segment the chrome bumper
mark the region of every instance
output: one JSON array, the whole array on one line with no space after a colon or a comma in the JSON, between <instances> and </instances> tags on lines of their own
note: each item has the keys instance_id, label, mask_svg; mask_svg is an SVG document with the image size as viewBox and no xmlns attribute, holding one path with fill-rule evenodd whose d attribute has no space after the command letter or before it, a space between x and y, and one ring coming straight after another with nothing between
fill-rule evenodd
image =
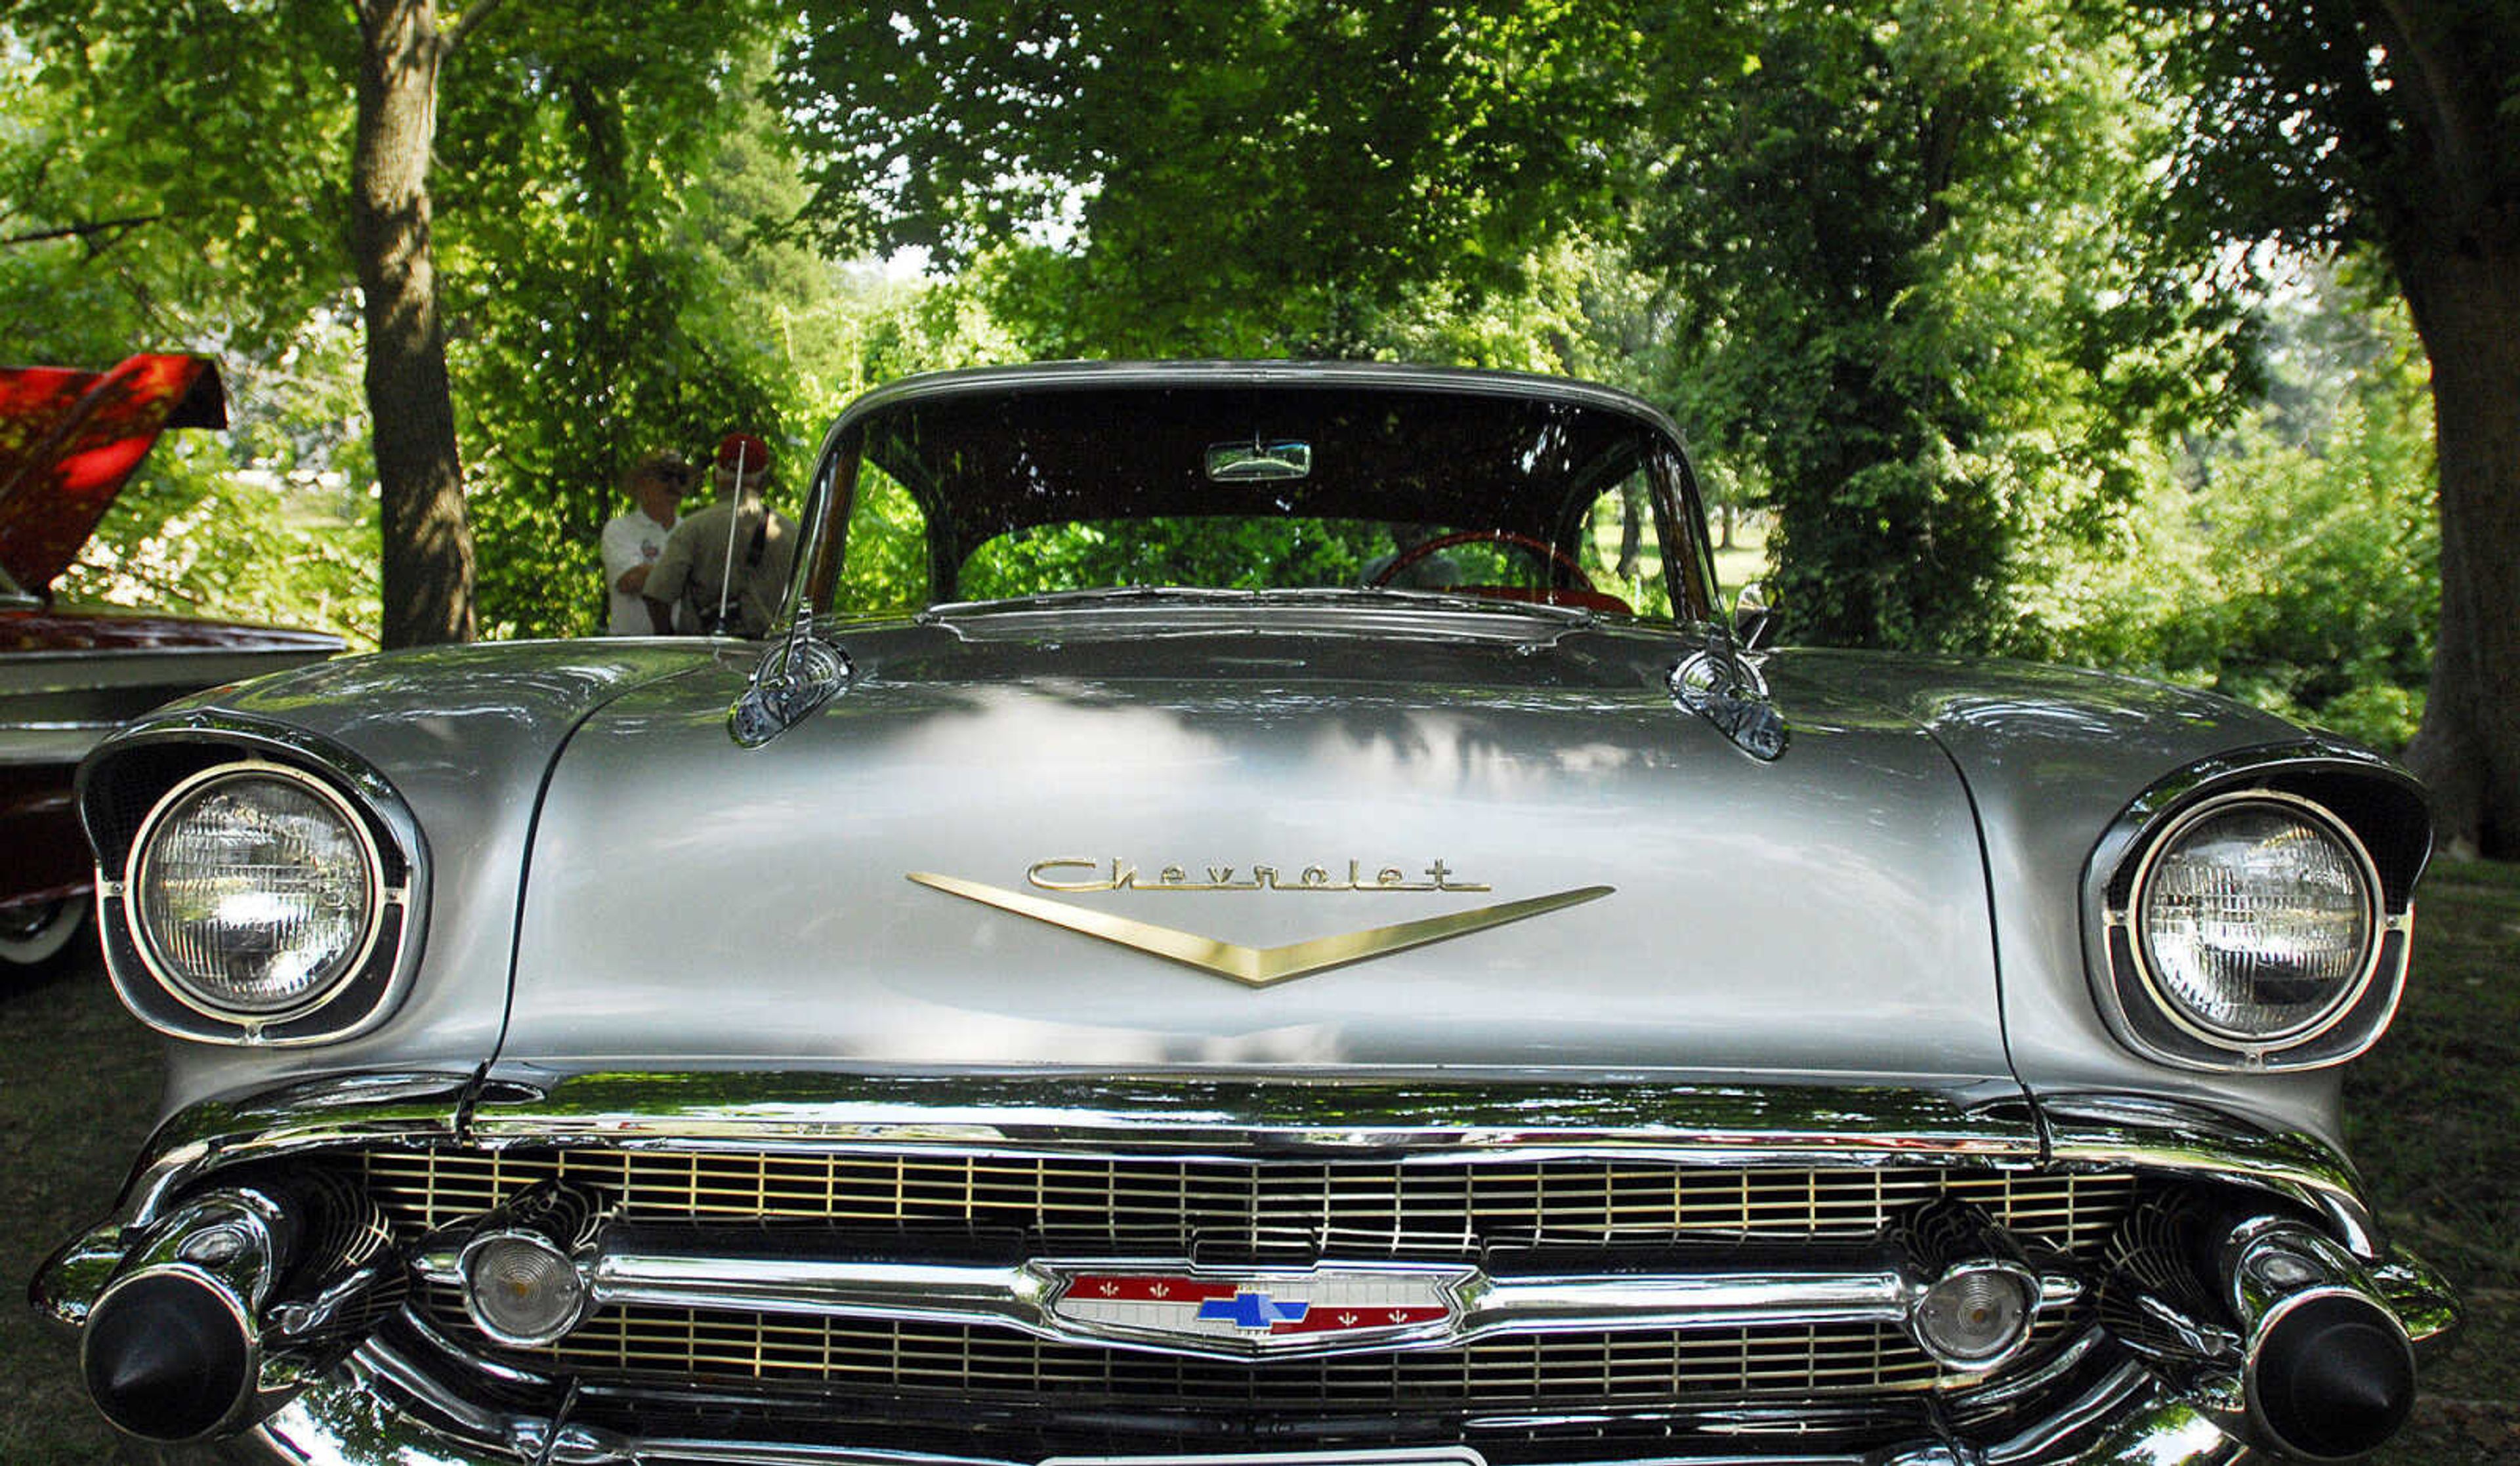
<instances>
[{"instance_id":1,"label":"chrome bumper","mask_svg":"<svg viewBox=\"0 0 2520 1466\"><path fill-rule=\"evenodd\" d=\"M271 1173L304 1157L367 1147L454 1146L478 1155L529 1150L819 1156L861 1151L1231 1161L1251 1156L1519 1164L1605 1158L1725 1171L1809 1165L1882 1169L1953 1166L2040 1176L2129 1168L2169 1181L2213 1183L2271 1200L2284 1259L2324 1269L2323 1294L2358 1294L2367 1318L2417 1344L2452 1327L2455 1307L2429 1271L2381 1248L2345 1161L2314 1137L2267 1133L2230 1117L2157 1101L2095 1096L2048 1101L2035 1114L2012 1091L1646 1087L1446 1088L1400 1083L1242 1084L1080 1079L953 1081L731 1074L671 1077L590 1075L534 1084L386 1075L292 1088L180 1114L155 1138L115 1215L57 1254L31 1290L39 1311L73 1335L92 1335L95 1310L138 1270L191 1261L182 1230L229 1176ZM261 1417L226 1448L241 1460L323 1463L883 1463L1034 1462L1039 1456L938 1454L680 1434L645 1436L646 1416L615 1399L604 1430L552 1411L506 1412L470 1398L385 1336L316 1349L343 1332L293 1331L282 1313L272 1360L252 1362L220 1428ZM2266 1435L2247 1396L2258 1340L2195 1324L2198 1299L2170 1297L2156 1311L2167 1343L2133 1354L2094 1331L2074 1348L2075 1370L2047 1372L2036 1425L1964 1446L1920 1426L1915 1442L1847 1456L1812 1452L1790 1402L1712 1418L1644 1453L1694 1462L1840 1461L1891 1465L2237 1460L2242 1437ZM1050 1312L1068 1265L1022 1259L1001 1266L746 1257L723 1244L606 1222L587 1258L597 1303L744 1308L770 1314L944 1320L1076 1342L1076 1320ZM1379 1338L1384 1351L1444 1348L1488 1334L1895 1320L1913 1307L1917 1274L1887 1256L1808 1258L1762 1273L1499 1276L1464 1267L1444 1336ZM1479 1466L1473 1447L1415 1450L1135 1457L1147 1465L1189 1459L1317 1466ZM460 1282L460 1238L410 1246L403 1268L419 1284ZM2090 1280L2062 1272L2036 1277L2040 1310L2072 1306ZM2242 1323L2272 1332L2286 1298L2242 1299ZM226 1287L246 1313L260 1308L251 1280ZM1578 1461L1588 1447L1565 1441L1552 1459ZM1073 1266L1110 1267L1124 1260L1096 1255ZM549 1377L510 1383L550 1394ZM1177 1339L1158 1352L1197 1353Z\"/></svg>"},{"instance_id":2,"label":"chrome bumper","mask_svg":"<svg viewBox=\"0 0 2520 1466\"><path fill-rule=\"evenodd\" d=\"M439 1390L407 1360L380 1346L364 1350L227 1451L242 1466L622 1466L660 1461L682 1466L1484 1466L1485 1458L1475 1447L1456 1445L1395 1450L1236 1452L1202 1455L1038 1459L815 1446L734 1437L626 1436L474 1408ZM1975 1449L1930 1439L1854 1455L1812 1454L1791 1449L1688 1454L1689 1466L2219 1466L2246 1458L2246 1448L2197 1407L2138 1367L2128 1365L2110 1373L2046 1420L1987 1448ZM1569 1454L1561 1466L1621 1466L1634 1456Z\"/></svg>"}]
</instances>

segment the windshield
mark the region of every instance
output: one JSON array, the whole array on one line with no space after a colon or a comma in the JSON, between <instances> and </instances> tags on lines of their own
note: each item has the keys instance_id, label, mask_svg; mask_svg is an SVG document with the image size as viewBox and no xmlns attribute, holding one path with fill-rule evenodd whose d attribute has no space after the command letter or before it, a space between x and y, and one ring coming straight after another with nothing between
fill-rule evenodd
<instances>
[{"instance_id":1,"label":"windshield","mask_svg":"<svg viewBox=\"0 0 2520 1466\"><path fill-rule=\"evenodd\" d=\"M1706 614L1702 552L1688 531L1686 469L1668 433L1613 404L1445 376L1320 382L1209 378L1113 384L1080 373L1078 380L909 395L865 417L826 469L825 513L846 515L844 548L819 535L814 600L844 614L883 614L947 602L1009 600L1122 588L1432 594L1571 606L1599 613L1659 618Z\"/></svg>"}]
</instances>

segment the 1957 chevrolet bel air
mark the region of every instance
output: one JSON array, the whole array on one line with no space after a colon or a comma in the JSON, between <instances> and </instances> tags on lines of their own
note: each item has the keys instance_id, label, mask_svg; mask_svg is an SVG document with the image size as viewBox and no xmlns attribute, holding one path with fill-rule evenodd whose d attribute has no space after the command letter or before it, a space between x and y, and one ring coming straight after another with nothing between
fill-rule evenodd
<instances>
[{"instance_id":1,"label":"1957 chevrolet bel air","mask_svg":"<svg viewBox=\"0 0 2520 1466\"><path fill-rule=\"evenodd\" d=\"M2411 1406L2418 1351L2455 1318L2438 1276L2384 1238L2339 1142L2337 1069L2381 1038L2408 977L2410 902L2431 839L2420 790L2375 755L2198 692L2077 671L1752 645L1753 618L1721 612L1692 476L1670 422L1622 393L1534 377L1326 364L1010 368L905 380L853 404L823 442L784 628L768 639L461 646L335 662L198 697L118 733L86 761L80 788L111 974L133 1013L170 1038L169 1108L115 1208L42 1269L35 1305L74 1340L96 1403L124 1432L289 1463L1579 1462L2158 1463L2356 1456L2389 1438Z\"/></svg>"}]
</instances>

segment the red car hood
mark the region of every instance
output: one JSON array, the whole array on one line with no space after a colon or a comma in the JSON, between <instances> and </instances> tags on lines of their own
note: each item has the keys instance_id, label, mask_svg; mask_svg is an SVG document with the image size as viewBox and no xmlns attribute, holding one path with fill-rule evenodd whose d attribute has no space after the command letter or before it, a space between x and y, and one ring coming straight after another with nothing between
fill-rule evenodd
<instances>
[{"instance_id":1,"label":"red car hood","mask_svg":"<svg viewBox=\"0 0 2520 1466\"><path fill-rule=\"evenodd\" d=\"M159 433L171 426L225 427L224 393L213 363L202 358L177 355L134 355L104 374L55 368L0 368L0 571L26 592L40 594L67 568Z\"/></svg>"}]
</instances>

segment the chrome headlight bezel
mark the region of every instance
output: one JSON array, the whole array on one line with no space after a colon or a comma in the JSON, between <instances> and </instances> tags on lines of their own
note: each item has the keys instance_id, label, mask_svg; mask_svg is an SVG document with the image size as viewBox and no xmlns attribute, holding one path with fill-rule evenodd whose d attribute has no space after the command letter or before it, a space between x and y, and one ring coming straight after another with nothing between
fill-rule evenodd
<instances>
[{"instance_id":1,"label":"chrome headlight bezel","mask_svg":"<svg viewBox=\"0 0 2520 1466\"><path fill-rule=\"evenodd\" d=\"M143 1023L163 1034L196 1042L274 1047L338 1043L370 1032L388 1019L410 994L420 961L429 888L430 862L417 820L396 790L364 761L334 743L304 733L224 714L198 713L128 731L102 746L81 770L78 798L91 840L99 849L97 911L108 974L124 1003ZM165 815L190 792L221 777L249 773L290 781L346 819L374 874L370 923L352 959L316 992L279 1011L248 1014L191 994L159 961L142 935L136 875Z\"/></svg>"},{"instance_id":2,"label":"chrome headlight bezel","mask_svg":"<svg viewBox=\"0 0 2520 1466\"><path fill-rule=\"evenodd\" d=\"M282 1024L318 1010L337 998L371 958L386 921L387 890L382 854L369 822L344 795L328 783L286 764L248 760L215 765L181 779L160 795L135 833L126 861L123 881L131 939L142 965L174 1000L211 1020L256 1028ZM340 825L356 855L364 911L358 933L308 991L291 1000L267 1005L221 1001L165 951L164 934L155 929L147 913L147 892L166 835L177 820L223 786L253 782L279 784L309 797Z\"/></svg>"},{"instance_id":3,"label":"chrome headlight bezel","mask_svg":"<svg viewBox=\"0 0 2520 1466\"><path fill-rule=\"evenodd\" d=\"M2228 754L2165 779L2128 807L2092 854L2086 883L2091 989L2110 1035L2129 1049L2167 1067L2215 1072L2282 1072L2332 1066L2365 1052L2386 1030L2403 994L2408 964L2412 888L2430 854L2429 821L2419 786L2404 772L2365 752L2318 741ZM2307 1016L2272 1033L2246 1033L2206 1021L2180 1002L2158 971L2140 920L2151 882L2163 860L2203 823L2252 804L2311 825L2351 868L2364 918L2365 945L2339 994Z\"/></svg>"},{"instance_id":4,"label":"chrome headlight bezel","mask_svg":"<svg viewBox=\"0 0 2520 1466\"><path fill-rule=\"evenodd\" d=\"M2131 929L2130 954L2145 994L2163 1019L2198 1042L2243 1053L2289 1046L2314 1040L2345 1017L2368 989L2379 968L2384 931L2380 874L2367 849L2351 828L2329 811L2307 798L2273 789L2249 789L2208 797L2185 808L2150 840L2133 875L2124 919ZM2152 929L2152 899L2163 862L2211 821L2248 810L2268 810L2304 824L2338 847L2356 883L2362 923L2362 950L2352 965L2352 975L2307 1018L2261 1033L2218 1024L2181 1000L2162 968Z\"/></svg>"}]
</instances>

